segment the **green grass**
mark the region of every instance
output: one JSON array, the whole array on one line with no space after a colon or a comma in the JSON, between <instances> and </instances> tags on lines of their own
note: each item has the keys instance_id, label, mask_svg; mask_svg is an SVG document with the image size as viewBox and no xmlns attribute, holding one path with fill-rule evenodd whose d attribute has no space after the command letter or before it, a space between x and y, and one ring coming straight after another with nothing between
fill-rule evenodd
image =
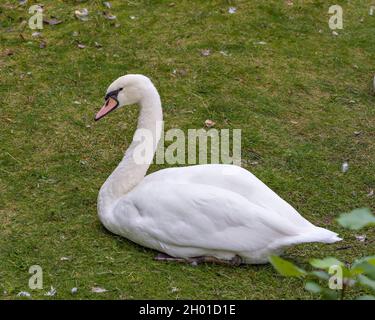
<instances>
[{"instance_id":1,"label":"green grass","mask_svg":"<svg viewBox=\"0 0 375 320\"><path fill-rule=\"evenodd\" d=\"M162 97L166 127L200 128L206 119L213 119L219 128L242 128L242 152L247 168L294 206L311 222L338 232L344 237L344 241L335 245L307 244L288 249L286 257L304 267L312 257L334 256L347 262L364 255L374 254L374 230L365 230L367 242L356 241L354 232L341 229L334 220L339 214L357 207L375 207L374 198L366 196L375 186L375 111L370 82L374 74L375 48L374 35L375 17L367 14L372 1L337 1L344 7L344 27L335 38L328 27L327 1L295 1L292 7L282 1L180 1L111 1L117 22L103 19L101 1L44 1L46 14L64 20L61 25L43 27L42 34L47 48L39 48L40 39L31 37L31 30L21 24L30 17L26 8L7 0L0 3L0 100L0 299L14 299L20 290L30 291L34 299L43 298L50 285L58 289L55 298L102 299L154 298L255 299L312 299L299 280L281 278L270 265L233 268L211 265L193 266L153 261L154 252L106 232L97 218L96 205L98 189L115 167L129 143L136 125L137 109L121 110L94 124L93 116L101 105L106 88L118 76L128 73L143 73L153 80ZM29 267L35 264L43 266L45 290L28 289ZM82 22L74 18L74 10L84 7L90 10L90 21ZM99 294L89 292L94 285L106 288L108 292ZM344 175L340 170L343 160L349 160L350 170ZM228 6L237 6L237 14L227 14ZM200 54L201 49L211 49L211 56L205 57ZM70 292L71 287L78 287L78 293L73 297ZM150 172L167 166L152 165ZM77 40L86 45L85 49L78 49ZM95 41L103 45L101 49L95 47ZM61 261L60 257L70 257L70 261ZM71 36L76 30L78 37Z\"/></svg>"}]
</instances>

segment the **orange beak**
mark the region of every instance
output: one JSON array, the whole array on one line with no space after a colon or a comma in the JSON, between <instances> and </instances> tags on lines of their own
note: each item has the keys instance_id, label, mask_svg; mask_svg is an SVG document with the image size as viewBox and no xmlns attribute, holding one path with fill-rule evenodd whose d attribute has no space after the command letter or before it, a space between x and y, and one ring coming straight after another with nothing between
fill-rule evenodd
<instances>
[{"instance_id":1,"label":"orange beak","mask_svg":"<svg viewBox=\"0 0 375 320\"><path fill-rule=\"evenodd\" d=\"M99 120L109 113L117 108L119 104L118 100L112 97L109 97L106 101L104 105L96 115L94 119L97 121Z\"/></svg>"}]
</instances>

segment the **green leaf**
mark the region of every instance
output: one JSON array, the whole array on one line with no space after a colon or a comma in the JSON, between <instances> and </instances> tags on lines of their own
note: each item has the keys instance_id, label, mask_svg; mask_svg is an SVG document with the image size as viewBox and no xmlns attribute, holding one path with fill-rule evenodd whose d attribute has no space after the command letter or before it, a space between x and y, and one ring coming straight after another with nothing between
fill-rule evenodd
<instances>
[{"instance_id":1,"label":"green leaf","mask_svg":"<svg viewBox=\"0 0 375 320\"><path fill-rule=\"evenodd\" d=\"M338 298L338 294L336 291L329 289L321 287L320 285L312 281L310 281L305 284L305 289L310 292L314 294L320 294L323 298L327 299L334 300Z\"/></svg>"},{"instance_id":2,"label":"green leaf","mask_svg":"<svg viewBox=\"0 0 375 320\"><path fill-rule=\"evenodd\" d=\"M308 262L314 267L320 269L329 269L329 268L334 265L343 266L345 265L340 261L333 257L327 257L323 259L312 259Z\"/></svg>"},{"instance_id":3,"label":"green leaf","mask_svg":"<svg viewBox=\"0 0 375 320\"><path fill-rule=\"evenodd\" d=\"M373 280L375 280L375 256L369 256L358 260L354 262L351 269L353 274L356 275L360 274L364 274L369 277Z\"/></svg>"},{"instance_id":4,"label":"green leaf","mask_svg":"<svg viewBox=\"0 0 375 320\"><path fill-rule=\"evenodd\" d=\"M336 290L328 289L324 289L322 293L322 296L326 299L333 300L337 300L339 296L338 292L334 291Z\"/></svg>"},{"instance_id":5,"label":"green leaf","mask_svg":"<svg viewBox=\"0 0 375 320\"><path fill-rule=\"evenodd\" d=\"M356 266L361 264L365 262L371 264L375 266L375 256L368 256L357 260L353 263L353 267L357 267Z\"/></svg>"},{"instance_id":6,"label":"green leaf","mask_svg":"<svg viewBox=\"0 0 375 320\"><path fill-rule=\"evenodd\" d=\"M375 296L371 295L362 295L364 296L360 296L355 299L357 300L375 300Z\"/></svg>"},{"instance_id":7,"label":"green leaf","mask_svg":"<svg viewBox=\"0 0 375 320\"><path fill-rule=\"evenodd\" d=\"M280 256L272 256L268 258L270 262L277 271L282 275L286 277L300 277L305 275L306 271L298 267L292 263L279 257Z\"/></svg>"},{"instance_id":8,"label":"green leaf","mask_svg":"<svg viewBox=\"0 0 375 320\"><path fill-rule=\"evenodd\" d=\"M319 279L323 280L328 281L330 276L327 272L318 270L316 271L309 272L311 273L309 274Z\"/></svg>"},{"instance_id":9,"label":"green leaf","mask_svg":"<svg viewBox=\"0 0 375 320\"><path fill-rule=\"evenodd\" d=\"M323 288L318 284L314 282L310 281L305 284L305 288L306 290L315 294L321 293L323 290Z\"/></svg>"},{"instance_id":10,"label":"green leaf","mask_svg":"<svg viewBox=\"0 0 375 320\"><path fill-rule=\"evenodd\" d=\"M355 267L356 268L352 269L356 275L361 274L363 274L367 276L373 280L375 280L375 265L371 264L367 262L363 262Z\"/></svg>"},{"instance_id":11,"label":"green leaf","mask_svg":"<svg viewBox=\"0 0 375 320\"><path fill-rule=\"evenodd\" d=\"M337 220L339 224L345 228L354 230L358 230L362 228L371 224L375 224L375 217L368 208L362 208L360 209L356 209L348 213L341 214L339 218Z\"/></svg>"},{"instance_id":12,"label":"green leaf","mask_svg":"<svg viewBox=\"0 0 375 320\"><path fill-rule=\"evenodd\" d=\"M375 291L375 281L363 275L359 275L358 278L359 283L364 286L369 288Z\"/></svg>"}]
</instances>

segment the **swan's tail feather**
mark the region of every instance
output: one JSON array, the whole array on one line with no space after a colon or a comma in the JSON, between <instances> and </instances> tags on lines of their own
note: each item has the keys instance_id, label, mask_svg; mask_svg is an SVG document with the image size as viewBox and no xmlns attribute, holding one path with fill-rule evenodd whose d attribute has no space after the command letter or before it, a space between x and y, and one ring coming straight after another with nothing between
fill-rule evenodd
<instances>
[{"instance_id":1,"label":"swan's tail feather","mask_svg":"<svg viewBox=\"0 0 375 320\"><path fill-rule=\"evenodd\" d=\"M305 232L298 235L287 237L272 244L271 243L271 247L276 248L280 248L298 244L303 243L315 242L326 243L334 243L342 240L342 238L338 237L338 234L323 228L316 227Z\"/></svg>"}]
</instances>

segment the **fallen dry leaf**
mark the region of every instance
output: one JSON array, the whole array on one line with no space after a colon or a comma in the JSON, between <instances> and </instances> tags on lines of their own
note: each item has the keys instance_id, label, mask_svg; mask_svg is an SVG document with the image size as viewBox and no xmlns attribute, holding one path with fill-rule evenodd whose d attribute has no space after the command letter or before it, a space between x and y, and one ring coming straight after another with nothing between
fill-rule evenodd
<instances>
[{"instance_id":1,"label":"fallen dry leaf","mask_svg":"<svg viewBox=\"0 0 375 320\"><path fill-rule=\"evenodd\" d=\"M32 295L30 293L25 291L22 291L18 293L17 296L22 297L29 297Z\"/></svg>"},{"instance_id":2,"label":"fallen dry leaf","mask_svg":"<svg viewBox=\"0 0 375 320\"><path fill-rule=\"evenodd\" d=\"M45 292L45 296L55 296L57 292L57 291L52 285L50 290L50 292L49 290L46 294Z\"/></svg>"},{"instance_id":3,"label":"fallen dry leaf","mask_svg":"<svg viewBox=\"0 0 375 320\"><path fill-rule=\"evenodd\" d=\"M92 287L91 290L91 292L96 293L103 293L109 291L103 288L97 287Z\"/></svg>"},{"instance_id":4,"label":"fallen dry leaf","mask_svg":"<svg viewBox=\"0 0 375 320\"><path fill-rule=\"evenodd\" d=\"M118 18L114 15L108 12L103 12L104 17L109 20L114 20Z\"/></svg>"},{"instance_id":5,"label":"fallen dry leaf","mask_svg":"<svg viewBox=\"0 0 375 320\"><path fill-rule=\"evenodd\" d=\"M366 235L355 235L356 240L357 240L361 242L365 242L366 240Z\"/></svg>"},{"instance_id":6,"label":"fallen dry leaf","mask_svg":"<svg viewBox=\"0 0 375 320\"><path fill-rule=\"evenodd\" d=\"M185 76L187 75L187 71L184 69L174 69L172 72L173 75L178 76Z\"/></svg>"},{"instance_id":7,"label":"fallen dry leaf","mask_svg":"<svg viewBox=\"0 0 375 320\"><path fill-rule=\"evenodd\" d=\"M14 51L13 51L10 49L5 49L2 53L1 51L1 56L10 56L14 55Z\"/></svg>"},{"instance_id":8,"label":"fallen dry leaf","mask_svg":"<svg viewBox=\"0 0 375 320\"><path fill-rule=\"evenodd\" d=\"M62 23L63 21L57 19L53 17L52 17L49 19L44 18L43 21L44 24L53 25L57 25Z\"/></svg>"},{"instance_id":9,"label":"fallen dry leaf","mask_svg":"<svg viewBox=\"0 0 375 320\"><path fill-rule=\"evenodd\" d=\"M89 17L88 18L89 13L87 9L88 8L84 8L81 10L75 10L74 15L75 13L75 17L82 21L88 21Z\"/></svg>"},{"instance_id":10,"label":"fallen dry leaf","mask_svg":"<svg viewBox=\"0 0 375 320\"><path fill-rule=\"evenodd\" d=\"M21 21L19 28L23 30L24 30L27 25L27 21L26 20L22 20L24 21Z\"/></svg>"},{"instance_id":11,"label":"fallen dry leaf","mask_svg":"<svg viewBox=\"0 0 375 320\"><path fill-rule=\"evenodd\" d=\"M201 50L201 55L204 56L209 56L211 54L211 50L209 49L205 49Z\"/></svg>"},{"instance_id":12,"label":"fallen dry leaf","mask_svg":"<svg viewBox=\"0 0 375 320\"><path fill-rule=\"evenodd\" d=\"M206 127L209 128L213 127L215 124L215 122L209 119L207 119L204 124L205 124Z\"/></svg>"},{"instance_id":13,"label":"fallen dry leaf","mask_svg":"<svg viewBox=\"0 0 375 320\"><path fill-rule=\"evenodd\" d=\"M342 164L342 168L341 168L343 173L346 173L348 171L349 167L349 163L346 161Z\"/></svg>"}]
</instances>

